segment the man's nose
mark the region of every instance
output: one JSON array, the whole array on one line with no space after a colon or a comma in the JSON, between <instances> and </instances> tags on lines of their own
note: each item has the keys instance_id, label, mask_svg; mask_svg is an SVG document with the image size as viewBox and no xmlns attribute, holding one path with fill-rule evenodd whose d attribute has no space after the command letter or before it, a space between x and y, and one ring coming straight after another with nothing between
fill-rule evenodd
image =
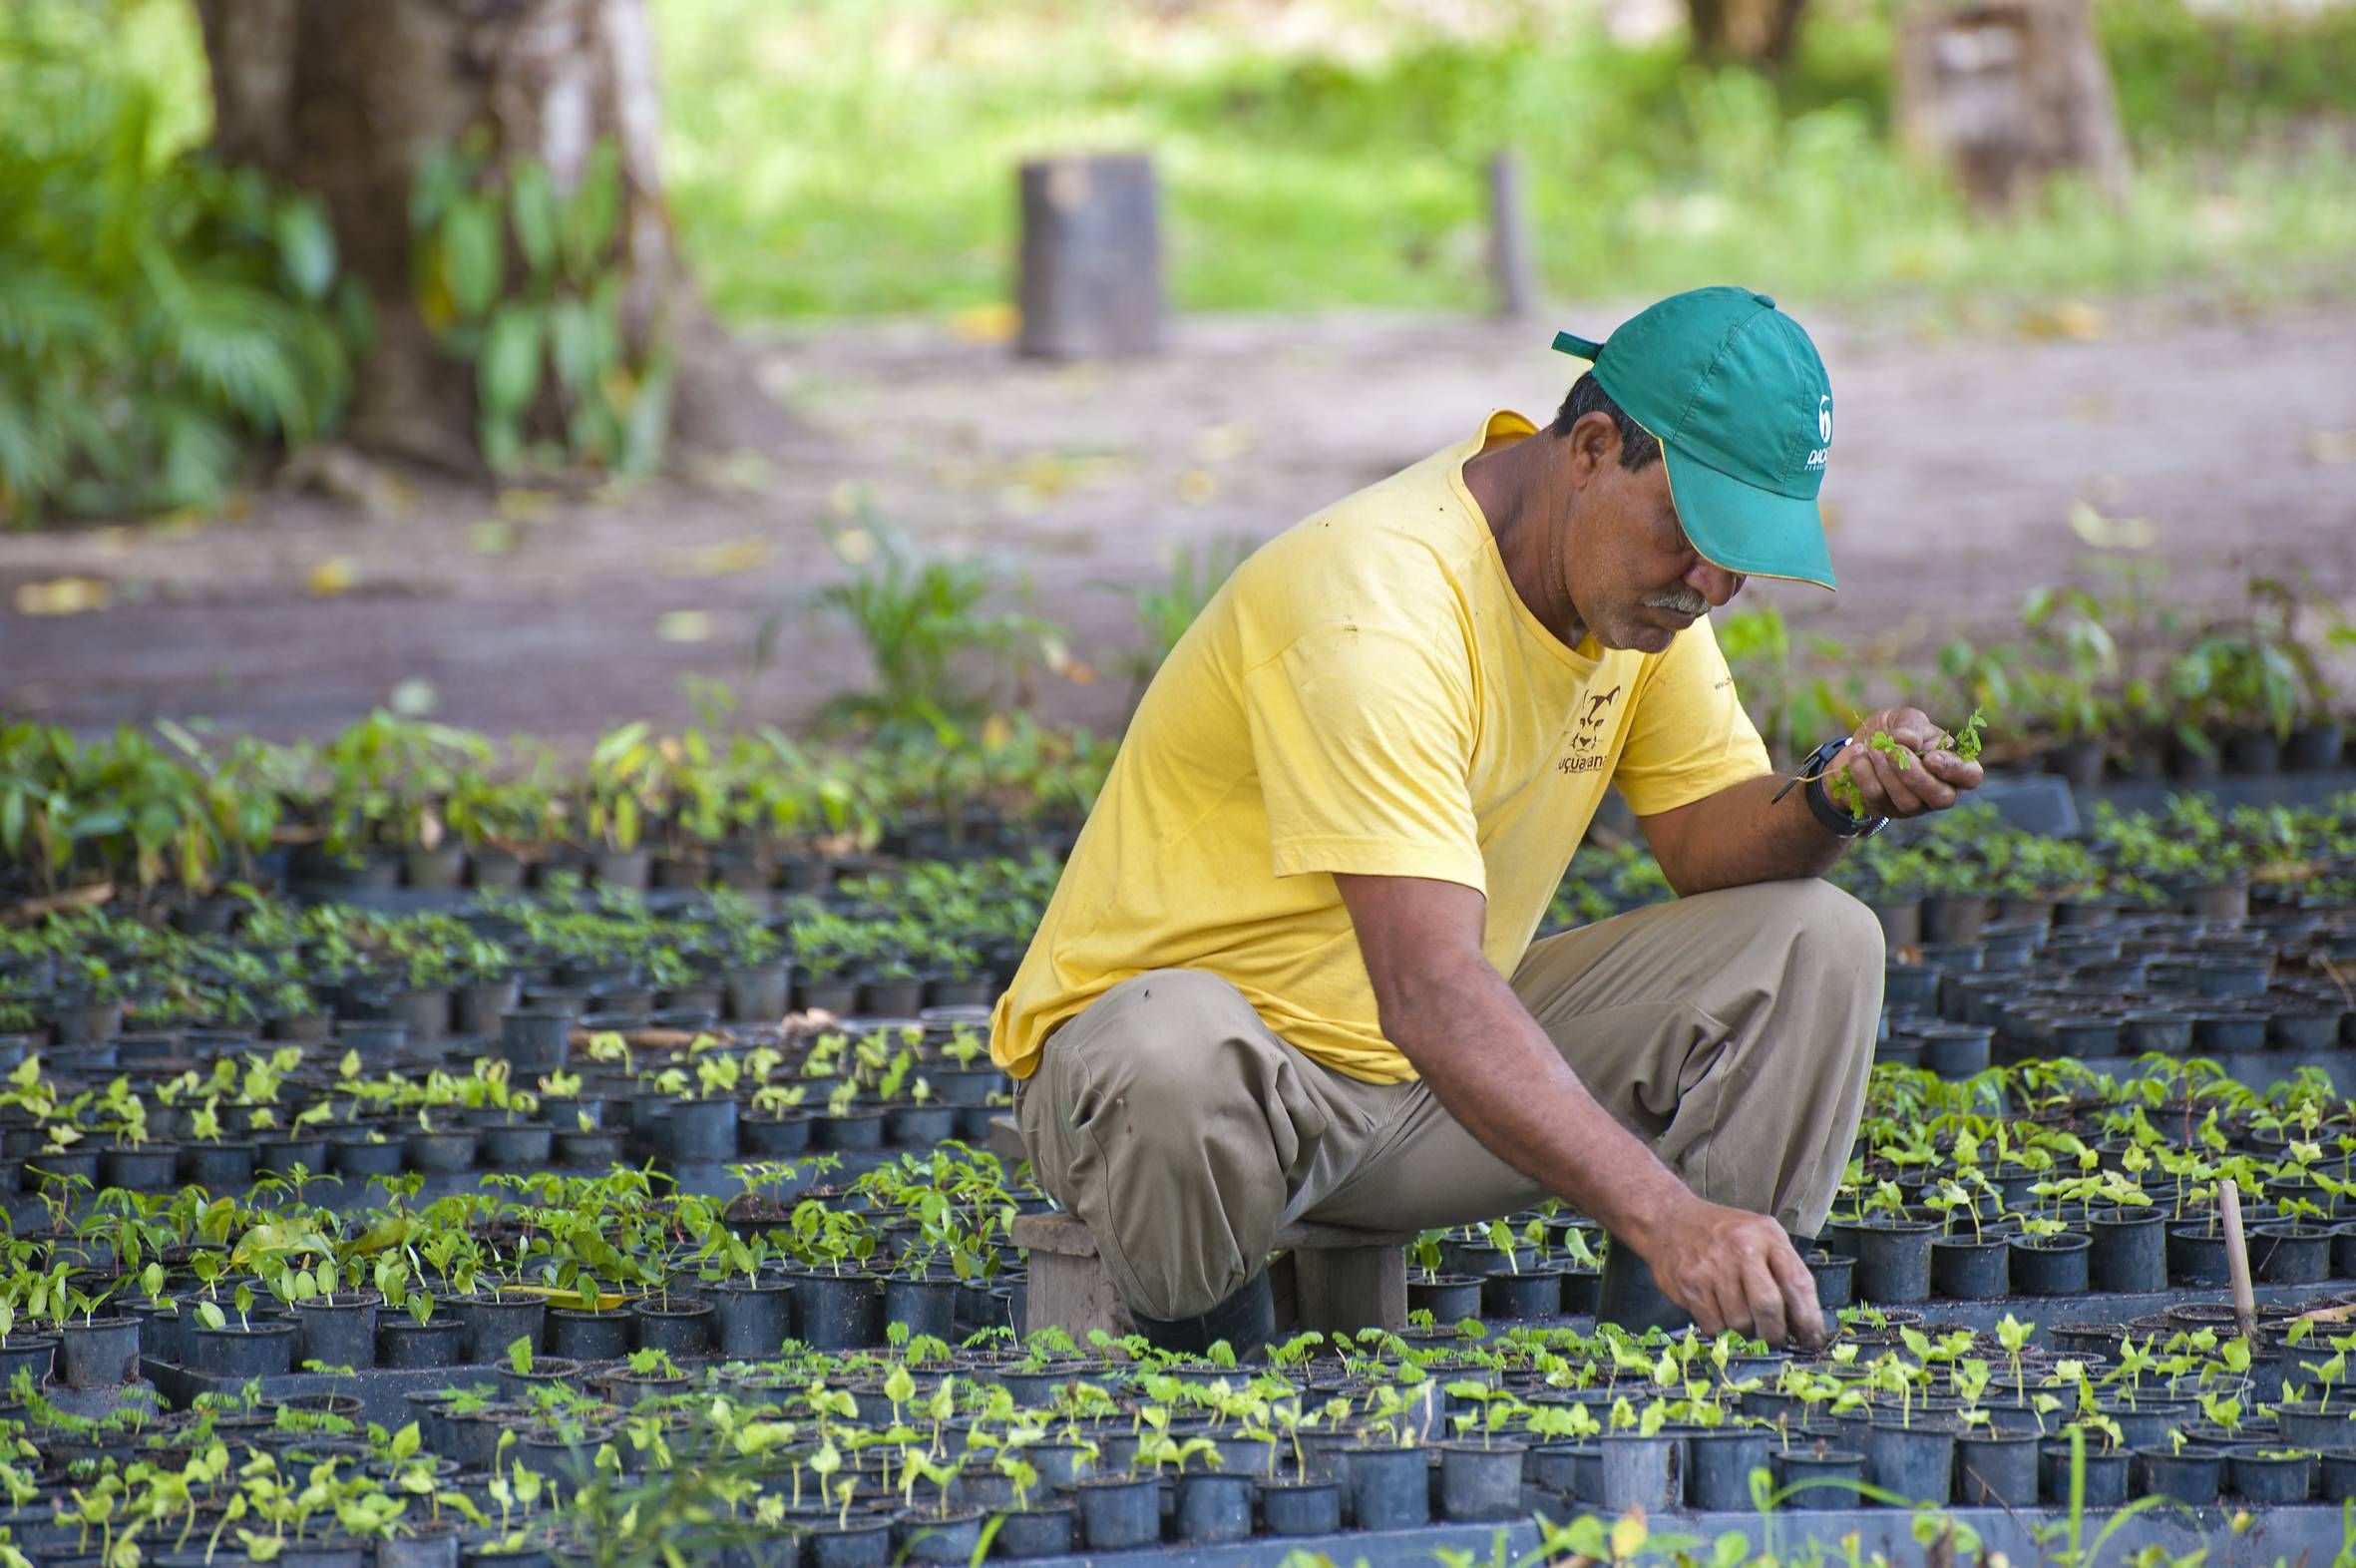
<instances>
[{"instance_id":1,"label":"man's nose","mask_svg":"<svg viewBox=\"0 0 2356 1568\"><path fill-rule=\"evenodd\" d=\"M1685 583L1703 595L1714 608L1722 607L1732 600L1743 588L1746 579L1743 575L1730 572L1698 557L1695 568L1686 575Z\"/></svg>"}]
</instances>

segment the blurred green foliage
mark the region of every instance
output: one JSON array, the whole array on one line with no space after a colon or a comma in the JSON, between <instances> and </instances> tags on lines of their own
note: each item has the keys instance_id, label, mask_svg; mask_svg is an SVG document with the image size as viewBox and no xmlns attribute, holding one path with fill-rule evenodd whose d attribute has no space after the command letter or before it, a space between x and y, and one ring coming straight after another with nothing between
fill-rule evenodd
<instances>
[{"instance_id":1,"label":"blurred green foliage","mask_svg":"<svg viewBox=\"0 0 2356 1568\"><path fill-rule=\"evenodd\" d=\"M2023 222L1995 225L1970 215L1943 179L1902 160L1887 137L1893 28L1888 3L1817 7L1782 81L1693 67L1679 34L1640 46L1614 44L1590 9L1467 0L1464 24L1445 34L1380 0L1327 0L1312 39L1297 7L1148 8L1113 0L657 0L674 213L710 296L736 316L950 309L1003 299L1013 238L1012 163L1043 151L1151 147L1167 189L1174 293L1189 308L1303 308L1339 304L1461 308L1485 302L1481 161L1506 144L1526 158L1547 282L1568 295L1643 294L1732 277L1802 296L1897 288L1950 295L2128 288L2222 274L2263 290L2356 250L2356 177L2345 126L2356 110L2356 7L2202 16L2179 0L2103 0L2097 11L2140 167L2133 206L2119 215L2066 184Z\"/></svg>"},{"instance_id":2,"label":"blurred green foliage","mask_svg":"<svg viewBox=\"0 0 2356 1568\"><path fill-rule=\"evenodd\" d=\"M333 425L348 389L347 343L366 331L358 292L339 286L332 233L316 205L274 193L256 176L174 150L173 104L141 66L137 47L117 48L116 29L151 8L102 0L15 0L0 16L0 525L26 525L46 513L96 514L212 503L258 443L301 440Z\"/></svg>"}]
</instances>

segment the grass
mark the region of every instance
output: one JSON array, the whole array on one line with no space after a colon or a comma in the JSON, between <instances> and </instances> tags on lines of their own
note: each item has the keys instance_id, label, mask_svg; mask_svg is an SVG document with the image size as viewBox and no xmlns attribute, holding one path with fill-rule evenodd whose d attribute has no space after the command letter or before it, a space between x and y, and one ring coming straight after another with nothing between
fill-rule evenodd
<instances>
[{"instance_id":1,"label":"grass","mask_svg":"<svg viewBox=\"0 0 2356 1568\"><path fill-rule=\"evenodd\" d=\"M1476 307L1485 299L1482 163L1494 147L1518 147L1528 164L1546 282L1568 296L1643 294L1731 278L1808 298L1897 289L1948 295L2126 290L2219 276L2255 284L2356 252L2356 170L2344 124L2356 111L2356 8L2270 22L2202 19L2175 0L2108 0L2099 8L2140 170L2133 203L2121 214L2067 186L2024 220L1999 226L1974 218L1940 178L1901 159L1887 137L1890 27L1882 10L1819 6L1784 82L1692 67L1680 38L1618 46L1586 10L1489 0L1450 31L1405 18L1400 0L1150 8L1106 0L654 0L670 126L669 175L680 231L712 298L737 318L959 310L1007 296L1015 162L1052 149L1150 148L1164 183L1173 294L1184 308ZM2301 129L2319 122L2339 131L2295 152Z\"/></svg>"}]
</instances>

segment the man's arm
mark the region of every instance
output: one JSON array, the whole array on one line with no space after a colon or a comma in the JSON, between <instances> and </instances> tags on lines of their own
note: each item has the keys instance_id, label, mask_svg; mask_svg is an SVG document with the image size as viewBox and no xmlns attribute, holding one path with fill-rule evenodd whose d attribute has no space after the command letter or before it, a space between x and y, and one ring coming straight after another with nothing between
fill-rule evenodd
<instances>
[{"instance_id":1,"label":"man's arm","mask_svg":"<svg viewBox=\"0 0 2356 1568\"><path fill-rule=\"evenodd\" d=\"M1670 886L1682 896L1759 882L1817 876L1831 867L1851 841L1835 837L1818 822L1798 786L1774 800L1789 779L1770 774L1733 784L1696 802L1638 820ZM1982 768L1936 745L1946 735L1917 709L1905 708L1877 712L1857 726L1846 749L1826 768L1827 775L1846 772L1855 780L1866 816L1909 817L1946 809L1982 781ZM1898 755L1872 749L1869 740L1883 730L1898 747Z\"/></svg>"},{"instance_id":2,"label":"man's arm","mask_svg":"<svg viewBox=\"0 0 2356 1568\"><path fill-rule=\"evenodd\" d=\"M1477 890L1454 883L1406 877L1337 875L1376 996L1382 1033L1407 1056L1444 1108L1485 1147L1601 1223L1648 1262L1661 1289L1711 1335L1731 1327L1780 1345L1788 1338L1819 1345L1824 1330L1812 1280L1773 1219L1706 1202L1695 1195L1590 1095L1481 950L1486 901Z\"/></svg>"}]
</instances>

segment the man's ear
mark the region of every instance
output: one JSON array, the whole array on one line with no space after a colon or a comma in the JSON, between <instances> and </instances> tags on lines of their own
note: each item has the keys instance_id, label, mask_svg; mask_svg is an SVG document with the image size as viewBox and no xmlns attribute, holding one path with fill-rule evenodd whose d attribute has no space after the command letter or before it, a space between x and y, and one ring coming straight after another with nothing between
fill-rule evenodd
<instances>
[{"instance_id":1,"label":"man's ear","mask_svg":"<svg viewBox=\"0 0 2356 1568\"><path fill-rule=\"evenodd\" d=\"M1569 448L1567 455L1572 477L1582 482L1593 474L1618 462L1621 442L1617 425L1608 414L1601 411L1590 411L1580 417L1562 439Z\"/></svg>"}]
</instances>

